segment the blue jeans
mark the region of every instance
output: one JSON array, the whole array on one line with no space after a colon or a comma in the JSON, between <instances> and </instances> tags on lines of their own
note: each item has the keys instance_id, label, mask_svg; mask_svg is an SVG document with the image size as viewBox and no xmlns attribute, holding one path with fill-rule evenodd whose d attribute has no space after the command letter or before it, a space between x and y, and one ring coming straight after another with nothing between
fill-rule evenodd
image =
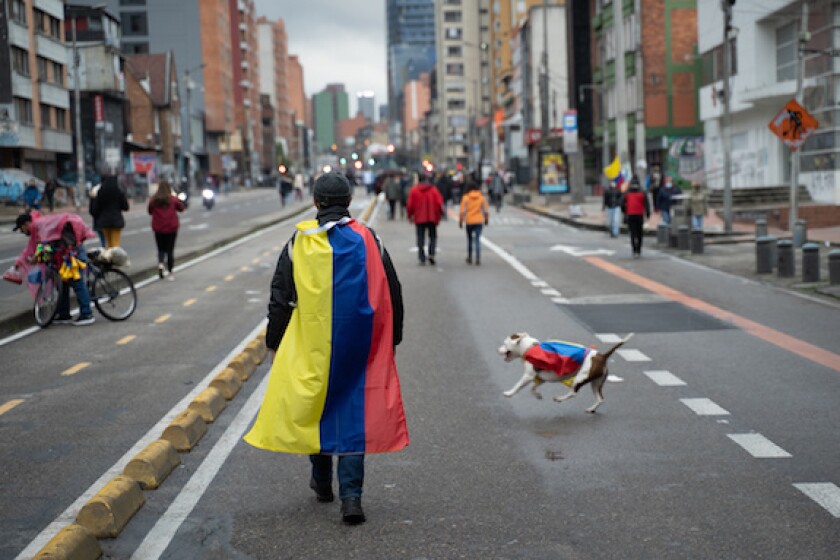
<instances>
[{"instance_id":1,"label":"blue jeans","mask_svg":"<svg viewBox=\"0 0 840 560\"><path fill-rule=\"evenodd\" d=\"M671 224L671 219L670 210L666 210L660 209L661 222L666 225L670 226Z\"/></svg>"},{"instance_id":2,"label":"blue jeans","mask_svg":"<svg viewBox=\"0 0 840 560\"><path fill-rule=\"evenodd\" d=\"M691 226L693 230L703 230L704 220L704 216L700 215L692 215L691 220Z\"/></svg>"},{"instance_id":3,"label":"blue jeans","mask_svg":"<svg viewBox=\"0 0 840 560\"><path fill-rule=\"evenodd\" d=\"M466 226L468 259L472 257L473 249L473 239L475 242L475 254L476 260L480 260L481 234L484 225L480 224L469 224Z\"/></svg>"},{"instance_id":4,"label":"blue jeans","mask_svg":"<svg viewBox=\"0 0 840 560\"><path fill-rule=\"evenodd\" d=\"M434 258L436 253L437 229L436 223L431 222L416 224L416 233L419 259L422 264L426 261L426 254L424 249L426 232L428 232L429 238L428 249L428 253L430 257Z\"/></svg>"},{"instance_id":5,"label":"blue jeans","mask_svg":"<svg viewBox=\"0 0 840 560\"><path fill-rule=\"evenodd\" d=\"M361 497L364 478L364 454L342 455L338 457L337 473L339 482L339 495L340 499L352 497ZM318 485L332 485L332 455L317 455L310 455L310 461L312 465L312 477Z\"/></svg>"},{"instance_id":6,"label":"blue jeans","mask_svg":"<svg viewBox=\"0 0 840 560\"><path fill-rule=\"evenodd\" d=\"M69 292L71 285L75 293L80 309L80 316L84 317L88 317L92 315L91 302L86 280L87 271L83 271L79 280L71 281L63 281L61 285L61 293L58 306L57 317L62 318L66 318L70 317L69 300ZM87 254L83 246L79 245L77 259L87 263Z\"/></svg>"},{"instance_id":7,"label":"blue jeans","mask_svg":"<svg viewBox=\"0 0 840 560\"><path fill-rule=\"evenodd\" d=\"M606 214L608 231L612 237L618 237L620 232L621 218L621 209L619 205L615 207L605 209Z\"/></svg>"}]
</instances>

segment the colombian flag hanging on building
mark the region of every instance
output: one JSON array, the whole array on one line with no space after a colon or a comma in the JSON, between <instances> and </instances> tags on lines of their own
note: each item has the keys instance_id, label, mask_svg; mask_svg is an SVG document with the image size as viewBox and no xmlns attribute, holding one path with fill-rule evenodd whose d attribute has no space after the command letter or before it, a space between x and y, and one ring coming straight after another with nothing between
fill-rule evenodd
<instances>
[{"instance_id":1,"label":"colombian flag hanging on building","mask_svg":"<svg viewBox=\"0 0 840 560\"><path fill-rule=\"evenodd\" d=\"M535 369L542 371L552 371L560 377L569 376L561 382L568 386L572 384L574 379L572 376L578 372L592 349L581 345L565 342L549 341L533 346L524 353L524 359L533 365Z\"/></svg>"},{"instance_id":2,"label":"colombian flag hanging on building","mask_svg":"<svg viewBox=\"0 0 840 560\"><path fill-rule=\"evenodd\" d=\"M244 440L255 447L274 451L304 454L353 454L398 451L407 446L409 441L393 349L392 312L388 283L378 245L368 228L349 218L319 227L315 220L300 223L292 248L293 271L298 301L273 363L265 397L256 421Z\"/></svg>"}]
</instances>

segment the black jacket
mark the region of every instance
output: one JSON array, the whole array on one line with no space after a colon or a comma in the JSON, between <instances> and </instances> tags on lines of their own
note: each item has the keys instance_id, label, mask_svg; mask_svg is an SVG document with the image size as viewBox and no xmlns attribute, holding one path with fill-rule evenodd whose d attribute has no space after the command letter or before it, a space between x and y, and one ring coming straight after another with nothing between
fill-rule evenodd
<instances>
[{"instance_id":1,"label":"black jacket","mask_svg":"<svg viewBox=\"0 0 840 560\"><path fill-rule=\"evenodd\" d=\"M122 212L129 210L129 205L126 197L118 185L116 181L110 181L106 178L99 190L96 198L92 199L90 206L90 212L94 218L94 222L98 228L102 229L107 228L121 229L125 227L125 221Z\"/></svg>"},{"instance_id":2,"label":"black jacket","mask_svg":"<svg viewBox=\"0 0 840 560\"><path fill-rule=\"evenodd\" d=\"M266 344L269 349L276 350L285 332L297 301L296 289L294 284L293 265L290 252L294 239L294 234L281 252L271 284L271 291L268 309L268 326L266 330ZM389 255L374 231L370 230L378 244L388 283L393 313L393 345L397 345L402 341L404 315L401 286ZM333 206L319 210L317 217L319 225L338 220L350 216L348 209L341 206Z\"/></svg>"}]
</instances>

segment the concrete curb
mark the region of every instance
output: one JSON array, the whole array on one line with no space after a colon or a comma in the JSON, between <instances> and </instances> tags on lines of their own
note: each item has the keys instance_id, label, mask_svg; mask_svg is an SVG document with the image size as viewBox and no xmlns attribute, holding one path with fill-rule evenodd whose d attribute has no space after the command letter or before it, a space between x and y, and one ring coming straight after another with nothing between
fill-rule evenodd
<instances>
[{"instance_id":1,"label":"concrete curb","mask_svg":"<svg viewBox=\"0 0 840 560\"><path fill-rule=\"evenodd\" d=\"M230 361L226 369L233 370L239 377L240 381L247 381L247 380L253 372L255 368L255 364L249 352L244 351Z\"/></svg>"},{"instance_id":2,"label":"concrete curb","mask_svg":"<svg viewBox=\"0 0 840 560\"><path fill-rule=\"evenodd\" d=\"M246 347L246 351L248 351L255 366L261 365L265 358L267 353L267 349L263 340L259 339L255 339Z\"/></svg>"},{"instance_id":3,"label":"concrete curb","mask_svg":"<svg viewBox=\"0 0 840 560\"><path fill-rule=\"evenodd\" d=\"M151 443L128 463L124 469L123 474L138 482L142 489L156 489L181 462L180 457L172 443L166 440L160 439Z\"/></svg>"},{"instance_id":4,"label":"concrete curb","mask_svg":"<svg viewBox=\"0 0 840 560\"><path fill-rule=\"evenodd\" d=\"M189 404L188 408L198 413L206 423L212 423L226 407L227 403L219 390L213 387L208 387L203 391Z\"/></svg>"},{"instance_id":5,"label":"concrete curb","mask_svg":"<svg viewBox=\"0 0 840 560\"><path fill-rule=\"evenodd\" d=\"M97 537L116 537L145 501L142 491L138 482L126 476L118 475L104 486L81 510L77 516L76 522Z\"/></svg>"},{"instance_id":6,"label":"concrete curb","mask_svg":"<svg viewBox=\"0 0 840 560\"><path fill-rule=\"evenodd\" d=\"M63 528L34 556L34 560L94 560L102 557L102 551L97 540L87 528L77 524L71 524Z\"/></svg>"},{"instance_id":7,"label":"concrete curb","mask_svg":"<svg viewBox=\"0 0 840 560\"><path fill-rule=\"evenodd\" d=\"M175 448L178 452L190 451L207 431L207 425L199 414L192 410L187 409L180 413L169 425L163 432L162 439L169 441Z\"/></svg>"},{"instance_id":8,"label":"concrete curb","mask_svg":"<svg viewBox=\"0 0 840 560\"><path fill-rule=\"evenodd\" d=\"M238 371L228 367L223 370L211 381L210 386L217 389L226 400L231 400L240 390L242 383L242 375Z\"/></svg>"}]
</instances>

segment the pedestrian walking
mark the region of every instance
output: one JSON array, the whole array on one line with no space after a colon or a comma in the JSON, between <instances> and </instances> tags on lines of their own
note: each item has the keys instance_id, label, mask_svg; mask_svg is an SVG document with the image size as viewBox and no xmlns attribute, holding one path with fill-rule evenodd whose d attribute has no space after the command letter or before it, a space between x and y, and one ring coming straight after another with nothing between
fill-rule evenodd
<instances>
[{"instance_id":1,"label":"pedestrian walking","mask_svg":"<svg viewBox=\"0 0 840 560\"><path fill-rule=\"evenodd\" d=\"M498 171L493 171L490 178L489 187L489 193L498 214L501 210L503 199L506 190L504 181Z\"/></svg>"},{"instance_id":2,"label":"pedestrian walking","mask_svg":"<svg viewBox=\"0 0 840 560\"><path fill-rule=\"evenodd\" d=\"M44 190L44 198L51 214L54 210L54 201L55 193L59 186L57 179L53 177L46 182Z\"/></svg>"},{"instance_id":3,"label":"pedestrian walking","mask_svg":"<svg viewBox=\"0 0 840 560\"><path fill-rule=\"evenodd\" d=\"M385 178L384 183L384 189L389 211L388 216L389 220L393 221L396 217L397 204L399 204L402 196L402 191L398 177L392 174L388 174Z\"/></svg>"},{"instance_id":4,"label":"pedestrian walking","mask_svg":"<svg viewBox=\"0 0 840 560\"><path fill-rule=\"evenodd\" d=\"M97 235L102 247L106 247L106 240L102 229L99 227L96 216L94 212L96 200L98 193L101 188L101 184L91 187L88 191L88 211L92 218L92 229Z\"/></svg>"},{"instance_id":5,"label":"pedestrian walking","mask_svg":"<svg viewBox=\"0 0 840 560\"><path fill-rule=\"evenodd\" d=\"M481 265L481 235L484 226L489 224L489 209L488 204L477 183L469 179L466 185L467 192L461 198L459 216L459 227L462 228L466 222L467 246L467 255L466 260L467 264L473 264L473 244L475 248L475 265Z\"/></svg>"},{"instance_id":6,"label":"pedestrian walking","mask_svg":"<svg viewBox=\"0 0 840 560\"><path fill-rule=\"evenodd\" d=\"M443 200L443 220L448 220L448 206L451 198L452 188L451 180L445 172L439 172L435 182L436 187L440 193Z\"/></svg>"},{"instance_id":7,"label":"pedestrian walking","mask_svg":"<svg viewBox=\"0 0 840 560\"><path fill-rule=\"evenodd\" d=\"M708 211L708 193L699 182L692 183L692 190L689 196L689 209L691 217L691 226L693 230L703 230L704 224L704 218Z\"/></svg>"},{"instance_id":8,"label":"pedestrian walking","mask_svg":"<svg viewBox=\"0 0 840 560\"><path fill-rule=\"evenodd\" d=\"M179 220L178 213L185 210L184 203L174 195L168 181L161 181L156 192L148 203L147 210L151 217L151 228L154 233L158 254L158 274L161 279L165 277L170 281L174 280L173 270L174 266L174 248L179 228Z\"/></svg>"},{"instance_id":9,"label":"pedestrian walking","mask_svg":"<svg viewBox=\"0 0 840 560\"><path fill-rule=\"evenodd\" d=\"M42 195L35 179L30 179L27 183L22 195L26 212L33 210L40 210L41 206Z\"/></svg>"},{"instance_id":10,"label":"pedestrian walking","mask_svg":"<svg viewBox=\"0 0 840 560\"><path fill-rule=\"evenodd\" d=\"M641 255L643 236L643 226L645 219L650 218L650 205L647 195L641 190L638 178L635 176L631 179L629 188L624 194L622 198L621 209L626 215L632 250L634 258L639 258Z\"/></svg>"},{"instance_id":11,"label":"pedestrian walking","mask_svg":"<svg viewBox=\"0 0 840 560\"><path fill-rule=\"evenodd\" d=\"M293 190L294 189L293 184L284 174L281 174L279 178L279 193L281 201L281 206L285 207L289 201L289 197Z\"/></svg>"},{"instance_id":12,"label":"pedestrian walking","mask_svg":"<svg viewBox=\"0 0 840 560\"><path fill-rule=\"evenodd\" d=\"M120 247L121 232L125 225L124 212L129 210L129 204L125 195L119 186L117 176L110 175L104 177L101 185L95 198L91 199L90 208L96 227L100 228L104 237L106 248Z\"/></svg>"},{"instance_id":13,"label":"pedestrian walking","mask_svg":"<svg viewBox=\"0 0 840 560\"><path fill-rule=\"evenodd\" d=\"M409 192L406 208L408 217L415 225L419 261L420 265L425 265L426 261L425 240L426 234L428 234L428 259L431 265L435 265L437 233L437 227L440 222L443 211L443 200L437 188L430 181L432 180L425 175Z\"/></svg>"},{"instance_id":14,"label":"pedestrian walking","mask_svg":"<svg viewBox=\"0 0 840 560\"><path fill-rule=\"evenodd\" d=\"M663 187L658 190L657 197L657 205L662 223L669 226L671 225L671 209L678 201L674 198L681 192L674 185L671 177L665 178Z\"/></svg>"},{"instance_id":15,"label":"pedestrian walking","mask_svg":"<svg viewBox=\"0 0 840 560\"><path fill-rule=\"evenodd\" d=\"M663 184L661 170L659 165L654 165L649 179L648 189L653 203L654 212L659 212L657 196Z\"/></svg>"},{"instance_id":16,"label":"pedestrian walking","mask_svg":"<svg viewBox=\"0 0 840 560\"><path fill-rule=\"evenodd\" d=\"M302 173L295 174L293 186L294 187L295 199L296 202L303 202L303 195L305 184L304 177Z\"/></svg>"},{"instance_id":17,"label":"pedestrian walking","mask_svg":"<svg viewBox=\"0 0 840 560\"><path fill-rule=\"evenodd\" d=\"M614 181L609 181L608 185L604 192L603 196L602 211L605 212L607 227L610 236L614 238L619 236L621 223L621 201L622 195L616 187Z\"/></svg>"},{"instance_id":18,"label":"pedestrian walking","mask_svg":"<svg viewBox=\"0 0 840 560\"><path fill-rule=\"evenodd\" d=\"M318 218L298 223L296 232L281 252L271 284L266 343L273 357L269 383L257 420L245 439L252 446L273 451L310 455L311 469L310 485L318 502L333 502L333 455L339 456L337 470L342 521L353 526L366 520L361 502L365 454L399 451L408 445L409 440L393 348L402 341L403 307L400 283L387 251L373 231L351 218L348 210L352 191L347 179L336 173L326 173L316 181L313 196Z\"/></svg>"}]
</instances>

